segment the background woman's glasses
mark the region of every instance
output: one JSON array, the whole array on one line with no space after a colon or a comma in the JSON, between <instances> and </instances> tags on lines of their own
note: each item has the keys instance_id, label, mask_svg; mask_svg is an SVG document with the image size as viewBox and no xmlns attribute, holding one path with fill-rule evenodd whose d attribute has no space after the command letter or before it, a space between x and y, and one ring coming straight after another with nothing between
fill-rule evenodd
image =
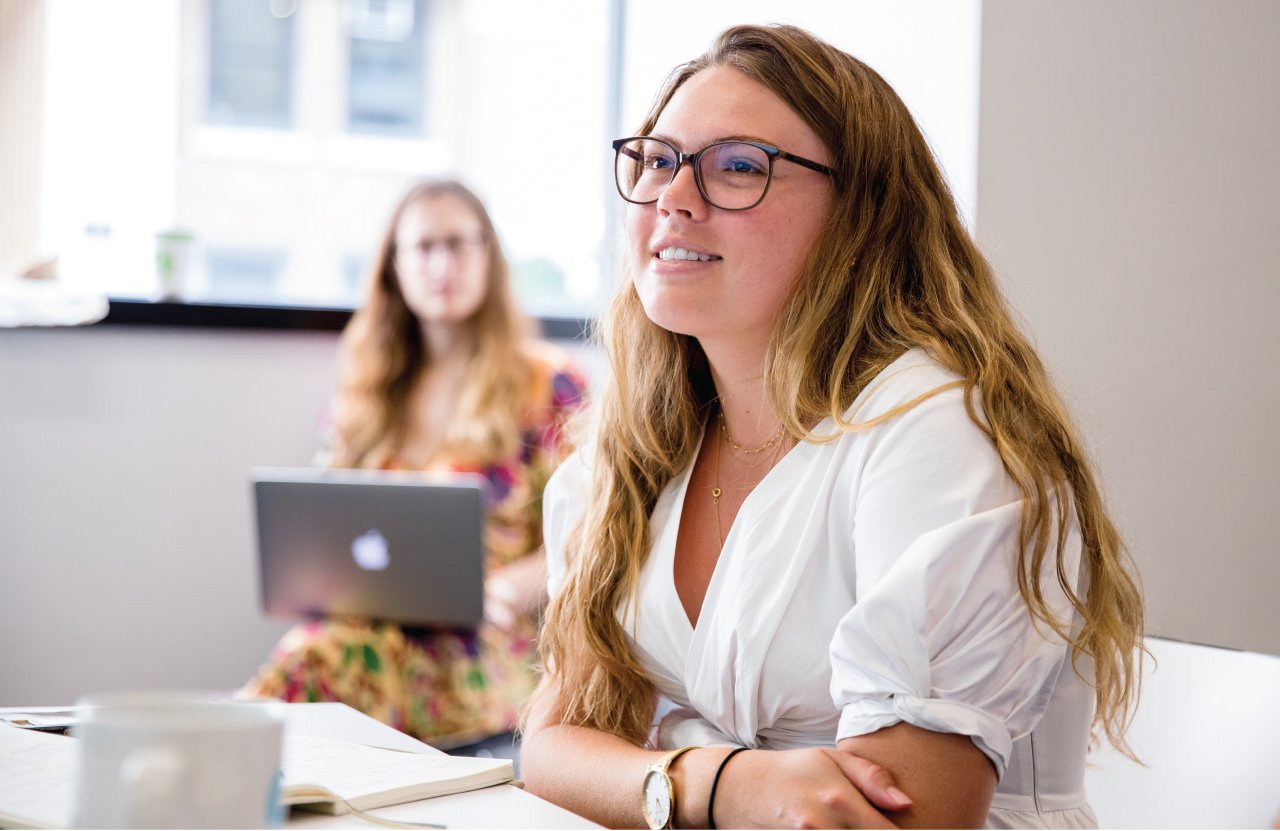
<instances>
[{"instance_id":1,"label":"background woman's glasses","mask_svg":"<svg viewBox=\"0 0 1280 831\"><path fill-rule=\"evenodd\" d=\"M443 251L454 257L466 256L477 252L485 246L486 241L483 237L477 238L458 236L448 236L436 239L424 238L411 245L413 252L424 257L430 257L437 251Z\"/></svg>"}]
</instances>

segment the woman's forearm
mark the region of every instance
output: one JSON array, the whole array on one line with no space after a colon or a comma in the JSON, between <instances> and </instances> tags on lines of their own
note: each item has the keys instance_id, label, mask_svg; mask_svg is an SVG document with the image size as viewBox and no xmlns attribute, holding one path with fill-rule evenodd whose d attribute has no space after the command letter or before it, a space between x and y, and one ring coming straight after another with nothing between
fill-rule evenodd
<instances>
[{"instance_id":1,"label":"woman's forearm","mask_svg":"<svg viewBox=\"0 0 1280 831\"><path fill-rule=\"evenodd\" d=\"M897 812L910 806L910 799L897 789L890 773L877 764L831 747L784 751L759 750L740 754L723 772L724 799L717 790L716 823L723 827L886 827L891 825L877 809ZM671 750L649 750L601 730L563 723L559 681L548 681L535 694L526 723L521 756L522 775L529 791L539 796L608 827L644 827L643 784L648 767ZM666 769L674 785L675 828L705 828L711 818L711 791L716 772L732 751L730 747L697 747L676 757Z\"/></svg>"},{"instance_id":2,"label":"woman's forearm","mask_svg":"<svg viewBox=\"0 0 1280 831\"><path fill-rule=\"evenodd\" d=\"M527 790L578 814L608 827L643 827L645 823L641 808L641 784L647 766L661 757L661 753L640 748L621 738L590 728L557 724L530 729L523 739L521 751L521 771Z\"/></svg>"},{"instance_id":3,"label":"woman's forearm","mask_svg":"<svg viewBox=\"0 0 1280 831\"><path fill-rule=\"evenodd\" d=\"M915 800L907 811L888 814L899 827L948 828L981 827L985 823L997 782L996 772L992 764L967 736L934 732L904 723L899 723L872 734L841 740L838 744L842 751L877 763L893 773L894 778Z\"/></svg>"},{"instance_id":4,"label":"woman's forearm","mask_svg":"<svg viewBox=\"0 0 1280 831\"><path fill-rule=\"evenodd\" d=\"M895 786L888 772L874 764L831 748L790 751L754 751L733 760L723 777L714 815L720 827L891 827L891 823L867 799L888 811L901 811L911 803ZM643 828L642 785L647 767L662 757L666 751L650 751L595 729L557 724L531 729L522 746L522 773L529 791L598 823L613 828ZM711 814L710 791L715 772L731 748L706 746L682 754L667 770L675 785L676 828L706 828Z\"/></svg>"}]
</instances>

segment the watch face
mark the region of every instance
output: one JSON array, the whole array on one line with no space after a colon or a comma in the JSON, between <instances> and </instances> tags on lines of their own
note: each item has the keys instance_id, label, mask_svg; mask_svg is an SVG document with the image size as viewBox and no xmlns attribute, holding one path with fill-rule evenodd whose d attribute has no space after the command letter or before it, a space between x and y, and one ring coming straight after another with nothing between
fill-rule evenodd
<instances>
[{"instance_id":1,"label":"watch face","mask_svg":"<svg viewBox=\"0 0 1280 831\"><path fill-rule=\"evenodd\" d=\"M643 802L645 818L650 828L658 829L667 827L669 822L672 804L670 783L666 775L659 771L649 771L645 778L643 788Z\"/></svg>"}]
</instances>

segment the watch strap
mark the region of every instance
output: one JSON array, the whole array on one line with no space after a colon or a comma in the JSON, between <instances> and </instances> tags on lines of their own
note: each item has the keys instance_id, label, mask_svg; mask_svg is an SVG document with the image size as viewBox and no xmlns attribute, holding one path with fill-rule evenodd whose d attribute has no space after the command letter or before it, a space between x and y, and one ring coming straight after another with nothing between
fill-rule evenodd
<instances>
[{"instance_id":1,"label":"watch strap","mask_svg":"<svg viewBox=\"0 0 1280 831\"><path fill-rule=\"evenodd\" d=\"M696 748L696 746L685 746L668 752L658 760L648 766L646 773L653 772L661 774L668 784L670 793L670 810L666 823L663 827L669 829L674 828L675 819L678 803L675 785L668 774L669 767L677 758L686 752Z\"/></svg>"},{"instance_id":2,"label":"watch strap","mask_svg":"<svg viewBox=\"0 0 1280 831\"><path fill-rule=\"evenodd\" d=\"M650 768L661 772L666 773L670 766L679 756L688 751L695 749L698 746L685 746L669 752L651 766Z\"/></svg>"}]
</instances>

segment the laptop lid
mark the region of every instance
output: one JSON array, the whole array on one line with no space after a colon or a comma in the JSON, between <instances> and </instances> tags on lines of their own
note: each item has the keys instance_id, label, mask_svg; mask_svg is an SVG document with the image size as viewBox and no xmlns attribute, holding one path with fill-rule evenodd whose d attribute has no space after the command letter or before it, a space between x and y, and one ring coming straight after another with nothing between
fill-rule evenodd
<instances>
[{"instance_id":1,"label":"laptop lid","mask_svg":"<svg viewBox=\"0 0 1280 831\"><path fill-rule=\"evenodd\" d=\"M261 597L264 612L273 617L297 618L324 615L355 615L407 625L471 629L483 618L484 553L483 534L485 480L477 475L439 476L416 473L305 468L257 468L251 474L256 513Z\"/></svg>"}]
</instances>

